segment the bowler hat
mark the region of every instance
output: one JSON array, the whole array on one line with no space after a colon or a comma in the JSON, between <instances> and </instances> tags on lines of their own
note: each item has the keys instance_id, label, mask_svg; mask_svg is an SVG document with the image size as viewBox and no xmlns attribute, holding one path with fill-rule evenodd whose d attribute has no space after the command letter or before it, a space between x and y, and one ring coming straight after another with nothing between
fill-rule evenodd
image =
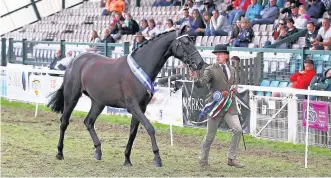
<instances>
[{"instance_id":1,"label":"bowler hat","mask_svg":"<svg viewBox=\"0 0 331 178\"><path fill-rule=\"evenodd\" d=\"M213 50L212 53L225 53L229 54L229 51L228 51L226 46L221 44L217 44L214 48L214 52Z\"/></svg>"}]
</instances>

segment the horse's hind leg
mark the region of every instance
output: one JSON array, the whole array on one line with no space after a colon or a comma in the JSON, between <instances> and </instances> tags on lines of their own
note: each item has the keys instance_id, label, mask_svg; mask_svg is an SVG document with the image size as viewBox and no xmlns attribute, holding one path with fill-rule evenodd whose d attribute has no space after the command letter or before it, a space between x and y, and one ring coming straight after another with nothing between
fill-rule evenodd
<instances>
[{"instance_id":1,"label":"horse's hind leg","mask_svg":"<svg viewBox=\"0 0 331 178\"><path fill-rule=\"evenodd\" d=\"M92 105L90 110L87 116L84 120L84 124L86 125L87 129L89 132L93 141L95 149L94 155L95 159L100 160L101 160L102 153L101 148L101 143L95 131L94 126L96 120L98 116L103 110L105 106L106 105L101 105L97 103L92 101Z\"/></svg>"},{"instance_id":2,"label":"horse's hind leg","mask_svg":"<svg viewBox=\"0 0 331 178\"><path fill-rule=\"evenodd\" d=\"M69 124L69 121L71 114L75 107L81 95L82 94L78 91L75 92L77 93L72 93L71 96L67 96L65 97L63 114L62 115L60 121L61 121L60 132L60 136L58 144L58 153L56 156L56 157L58 160L62 160L63 158L63 144L65 132Z\"/></svg>"}]
</instances>

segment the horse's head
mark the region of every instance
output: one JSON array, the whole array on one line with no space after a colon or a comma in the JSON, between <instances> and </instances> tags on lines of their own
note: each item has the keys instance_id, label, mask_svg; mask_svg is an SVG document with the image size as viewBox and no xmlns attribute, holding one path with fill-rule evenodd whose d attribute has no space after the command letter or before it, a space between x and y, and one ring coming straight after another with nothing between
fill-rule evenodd
<instances>
[{"instance_id":1,"label":"horse's head","mask_svg":"<svg viewBox=\"0 0 331 178\"><path fill-rule=\"evenodd\" d=\"M199 70L203 67L204 62L201 56L197 50L192 39L186 34L185 34L187 25L186 27L185 25L180 31L177 31L177 37L172 44L171 49L173 53L174 56L179 59L183 62L188 65L191 70Z\"/></svg>"}]
</instances>

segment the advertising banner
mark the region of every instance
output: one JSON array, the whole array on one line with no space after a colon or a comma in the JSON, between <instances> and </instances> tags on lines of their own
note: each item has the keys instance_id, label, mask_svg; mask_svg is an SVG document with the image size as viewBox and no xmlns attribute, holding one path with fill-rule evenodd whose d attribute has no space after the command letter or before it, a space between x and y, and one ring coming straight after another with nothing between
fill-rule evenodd
<instances>
[{"instance_id":1,"label":"advertising banner","mask_svg":"<svg viewBox=\"0 0 331 178\"><path fill-rule=\"evenodd\" d=\"M310 101L309 110L309 123L308 127L311 128L318 130L327 132L328 130L328 103L324 102L316 101ZM303 126L306 126L307 114L307 100L304 100L303 103L302 122Z\"/></svg>"}]
</instances>

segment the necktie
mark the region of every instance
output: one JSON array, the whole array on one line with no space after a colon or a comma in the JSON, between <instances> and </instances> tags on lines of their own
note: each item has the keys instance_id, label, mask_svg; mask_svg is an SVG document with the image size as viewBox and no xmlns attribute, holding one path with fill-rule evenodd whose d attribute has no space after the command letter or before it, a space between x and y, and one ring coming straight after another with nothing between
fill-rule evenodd
<instances>
[{"instance_id":1,"label":"necktie","mask_svg":"<svg viewBox=\"0 0 331 178\"><path fill-rule=\"evenodd\" d=\"M226 68L226 67L223 63L222 68L227 80L228 80L228 76Z\"/></svg>"}]
</instances>

